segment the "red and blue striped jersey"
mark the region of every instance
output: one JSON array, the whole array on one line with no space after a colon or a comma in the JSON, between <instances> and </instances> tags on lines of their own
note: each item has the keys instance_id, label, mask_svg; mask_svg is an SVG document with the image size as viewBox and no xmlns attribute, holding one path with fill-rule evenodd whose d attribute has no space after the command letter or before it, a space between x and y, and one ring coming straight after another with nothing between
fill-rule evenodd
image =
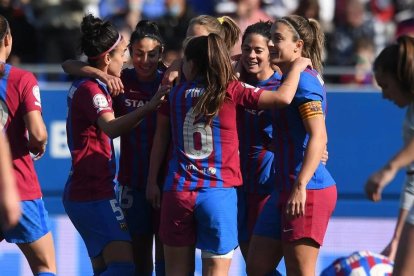
<instances>
[{"instance_id":1,"label":"red and blue striped jersey","mask_svg":"<svg viewBox=\"0 0 414 276\"><path fill-rule=\"evenodd\" d=\"M388 276L392 275L393 268L394 264L390 259L382 255L378 254L368 251L357 251L346 257L342 257L337 259L330 265L322 271L321 276L341 276L364 275L375 275Z\"/></svg>"},{"instance_id":2,"label":"red and blue striped jersey","mask_svg":"<svg viewBox=\"0 0 414 276\"><path fill-rule=\"evenodd\" d=\"M213 117L212 123L206 126L206 118L193 115L193 108L204 91L203 87L198 86L197 82L184 82L173 88L169 95L169 107L159 112L170 117L172 132L172 156L169 162L168 171L164 185L164 191L190 191L202 188L218 188L238 186L242 184L238 151L238 139L236 123L236 105L242 105L248 108L256 108L262 89L253 87L237 81L231 81L227 88L227 97L217 116Z\"/></svg>"},{"instance_id":3,"label":"red and blue striped jersey","mask_svg":"<svg viewBox=\"0 0 414 276\"><path fill-rule=\"evenodd\" d=\"M72 167L64 191L64 200L79 201L90 201L110 198L114 196L114 181L116 170L116 163L112 139L108 136L98 127L97 122L98 118L103 114L107 112L113 112L111 98L104 84L98 80L92 79L83 79L74 82L69 90L67 100L68 108L68 112L66 124L67 136L67 140L72 159Z\"/></svg>"},{"instance_id":4,"label":"red and blue striped jersey","mask_svg":"<svg viewBox=\"0 0 414 276\"><path fill-rule=\"evenodd\" d=\"M237 108L237 126L239 141L240 164L243 180L243 188L246 192L264 194L270 194L274 187L274 153L266 148L272 143L273 132L272 119L270 110L262 110L248 109L239 105ZM276 71L269 79L248 84L275 92L280 85L281 77Z\"/></svg>"},{"instance_id":5,"label":"red and blue striped jersey","mask_svg":"<svg viewBox=\"0 0 414 276\"><path fill-rule=\"evenodd\" d=\"M24 120L24 116L31 111L42 111L41 106L40 90L36 79L32 73L4 63L0 63L0 70L3 74L0 78L0 129L6 132L10 145L14 172L17 185L21 200L31 200L41 198L42 195L37 175L34 166L33 161L29 153L27 131Z\"/></svg>"},{"instance_id":6,"label":"red and blue striped jersey","mask_svg":"<svg viewBox=\"0 0 414 276\"><path fill-rule=\"evenodd\" d=\"M318 72L312 69L307 69L301 73L298 88L291 104L285 108L273 110L275 132L276 136L274 140L276 152L275 157L276 177L276 188L285 191L290 191L301 168L308 142L309 136L305 128L298 108L309 101L319 101L322 105L323 112L326 116L326 110L327 104L326 93L323 81ZM322 162L320 162L313 176L307 184L307 189L321 189L335 184L334 180Z\"/></svg>"},{"instance_id":7,"label":"red and blue striped jersey","mask_svg":"<svg viewBox=\"0 0 414 276\"><path fill-rule=\"evenodd\" d=\"M156 121L156 112L152 112L143 119L140 124L129 132L121 136L121 149L120 154L118 180L121 185L126 185L138 189L145 189L147 181L149 165L149 160L155 131ZM124 85L124 93L114 98L113 106L116 117L124 115L132 111L145 105L153 96L157 91L162 79L163 72L157 70L156 78L152 81L145 82L138 79L135 69L124 69L121 78Z\"/></svg>"}]
</instances>

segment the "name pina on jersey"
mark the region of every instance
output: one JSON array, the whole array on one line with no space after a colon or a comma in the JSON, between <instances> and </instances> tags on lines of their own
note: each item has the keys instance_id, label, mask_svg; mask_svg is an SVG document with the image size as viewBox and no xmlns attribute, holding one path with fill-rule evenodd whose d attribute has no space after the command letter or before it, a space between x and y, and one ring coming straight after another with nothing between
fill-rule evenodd
<instances>
[{"instance_id":1,"label":"name pina on jersey","mask_svg":"<svg viewBox=\"0 0 414 276\"><path fill-rule=\"evenodd\" d=\"M204 88L192 88L187 90L186 89L185 95L185 97L186 99L189 94L191 98L198 97L202 96L201 95L204 90Z\"/></svg>"}]
</instances>

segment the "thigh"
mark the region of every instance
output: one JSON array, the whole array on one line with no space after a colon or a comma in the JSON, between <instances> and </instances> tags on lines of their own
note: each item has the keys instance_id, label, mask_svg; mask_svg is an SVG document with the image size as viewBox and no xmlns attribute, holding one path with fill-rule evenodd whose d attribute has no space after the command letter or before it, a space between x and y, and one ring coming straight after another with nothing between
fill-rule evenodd
<instances>
[{"instance_id":1,"label":"thigh","mask_svg":"<svg viewBox=\"0 0 414 276\"><path fill-rule=\"evenodd\" d=\"M403 228L396 255L394 268L393 275L414 275L414 224L411 224L408 219ZM413 211L413 207L410 212Z\"/></svg>"},{"instance_id":2,"label":"thigh","mask_svg":"<svg viewBox=\"0 0 414 276\"><path fill-rule=\"evenodd\" d=\"M194 246L185 246L181 247L164 245L164 251L166 271L166 275L174 276L177 275L190 275L194 273L194 266L195 250Z\"/></svg>"},{"instance_id":3,"label":"thigh","mask_svg":"<svg viewBox=\"0 0 414 276\"><path fill-rule=\"evenodd\" d=\"M196 225L194 215L194 209L197 192L182 192L168 191L163 194L161 209L161 217L159 235L163 244L173 247L183 247L194 246L196 241Z\"/></svg>"},{"instance_id":4,"label":"thigh","mask_svg":"<svg viewBox=\"0 0 414 276\"><path fill-rule=\"evenodd\" d=\"M237 197L235 188L208 188L208 189L199 190L196 202L195 214L197 222L197 240L196 247L203 250L216 254L226 254L238 246L237 236Z\"/></svg>"},{"instance_id":5,"label":"thigh","mask_svg":"<svg viewBox=\"0 0 414 276\"><path fill-rule=\"evenodd\" d=\"M104 200L89 202L82 202L64 201L64 206L67 214L84 241L90 258L94 258L101 254L106 245L114 241L123 241L130 243L131 239L123 213L116 199L113 198Z\"/></svg>"},{"instance_id":6,"label":"thigh","mask_svg":"<svg viewBox=\"0 0 414 276\"><path fill-rule=\"evenodd\" d=\"M274 271L279 263L283 256L283 250L281 241L269 237L259 236L253 235L250 242L246 265L247 265L247 275L266 275Z\"/></svg>"},{"instance_id":7,"label":"thigh","mask_svg":"<svg viewBox=\"0 0 414 276\"><path fill-rule=\"evenodd\" d=\"M283 253L285 260L286 269L288 275L315 275L316 265L320 245L312 239L306 238L302 239L293 241L294 242L283 242Z\"/></svg>"},{"instance_id":8,"label":"thigh","mask_svg":"<svg viewBox=\"0 0 414 276\"><path fill-rule=\"evenodd\" d=\"M133 255L131 243L127 241L112 241L105 245L105 246L102 252L102 256L105 262L105 265L107 265L114 262L128 262L132 263L133 261Z\"/></svg>"},{"instance_id":9,"label":"thigh","mask_svg":"<svg viewBox=\"0 0 414 276\"><path fill-rule=\"evenodd\" d=\"M17 225L13 228L3 233L4 237L7 242L19 244L20 243L31 243L36 241L45 235L50 232L50 222L47 211L45 208L44 203L42 199L38 199L34 200L21 201L22 215Z\"/></svg>"}]
</instances>

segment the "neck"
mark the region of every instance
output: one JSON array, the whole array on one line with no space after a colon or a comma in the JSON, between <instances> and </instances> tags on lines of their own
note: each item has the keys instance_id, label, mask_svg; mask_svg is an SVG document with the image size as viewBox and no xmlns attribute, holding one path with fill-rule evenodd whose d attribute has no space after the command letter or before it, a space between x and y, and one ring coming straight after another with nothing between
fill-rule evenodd
<instances>
[{"instance_id":1,"label":"neck","mask_svg":"<svg viewBox=\"0 0 414 276\"><path fill-rule=\"evenodd\" d=\"M274 72L272 68L269 67L264 70L258 73L253 77L255 77L257 81L263 81L269 79L274 73Z\"/></svg>"}]
</instances>

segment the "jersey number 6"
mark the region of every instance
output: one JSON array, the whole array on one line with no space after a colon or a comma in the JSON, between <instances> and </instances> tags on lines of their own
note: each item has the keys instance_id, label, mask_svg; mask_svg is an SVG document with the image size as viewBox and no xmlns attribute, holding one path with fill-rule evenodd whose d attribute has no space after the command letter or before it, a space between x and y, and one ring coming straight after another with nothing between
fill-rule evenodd
<instances>
[{"instance_id":1,"label":"jersey number 6","mask_svg":"<svg viewBox=\"0 0 414 276\"><path fill-rule=\"evenodd\" d=\"M194 124L195 120L195 115L192 107L187 113L184 121L183 128L184 150L186 154L189 158L196 159L203 159L208 157L213 151L213 142L212 131L211 127L203 122L199 122Z\"/></svg>"}]
</instances>

